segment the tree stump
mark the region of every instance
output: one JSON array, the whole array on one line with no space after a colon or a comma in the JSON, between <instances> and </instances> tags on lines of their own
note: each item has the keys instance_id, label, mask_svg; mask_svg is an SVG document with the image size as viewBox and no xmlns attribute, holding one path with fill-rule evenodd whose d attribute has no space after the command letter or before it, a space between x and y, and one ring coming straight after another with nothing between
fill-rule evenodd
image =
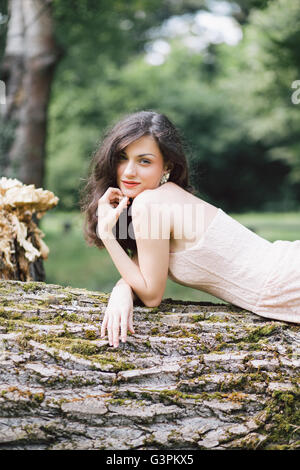
<instances>
[{"instance_id":1,"label":"tree stump","mask_svg":"<svg viewBox=\"0 0 300 470\"><path fill-rule=\"evenodd\" d=\"M126 344L116 349L109 347L107 339L100 339L100 325L108 300L108 294L34 282L0 281L0 363L1 373L0 396L0 449L104 449L108 450L125 449L299 449L299 364L300 326L266 319L229 304L208 304L165 299L158 308L134 307L135 335L130 335Z\"/></svg>"},{"instance_id":2,"label":"tree stump","mask_svg":"<svg viewBox=\"0 0 300 470\"><path fill-rule=\"evenodd\" d=\"M39 220L44 214L48 210L55 206L59 199L51 192L40 188L36 189L34 185L24 185L19 181L15 179L9 179L2 177L0 183L0 279L5 279L27 281L33 280L40 281L45 280L42 260L47 259L49 251L42 239L44 235L37 225Z\"/></svg>"}]
</instances>

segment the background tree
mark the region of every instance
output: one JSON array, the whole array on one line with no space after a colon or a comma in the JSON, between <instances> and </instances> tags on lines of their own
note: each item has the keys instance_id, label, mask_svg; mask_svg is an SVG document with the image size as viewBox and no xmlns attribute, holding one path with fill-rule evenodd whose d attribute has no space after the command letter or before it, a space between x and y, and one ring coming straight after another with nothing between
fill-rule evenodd
<instances>
[{"instance_id":1,"label":"background tree","mask_svg":"<svg viewBox=\"0 0 300 470\"><path fill-rule=\"evenodd\" d=\"M47 128L47 112L55 67L64 48L66 57L65 66L71 63L71 68L74 74L71 80L88 82L85 78L86 66L92 67L96 56L98 65L102 62L101 57L112 56L115 64L120 65L128 56L139 50L146 38L146 30L156 22L160 22L174 11L181 11L182 6L166 1L162 4L156 0L151 2L139 0L128 2L117 0L112 3L104 0L79 0L75 2L70 0L9 0L2 3L2 15L6 13L8 17L4 53L1 76L6 84L7 94L7 106L2 116L1 129L1 173L10 176L16 176L25 183L33 183L37 186L44 185L45 151ZM197 2L186 2L186 10L194 10L203 4L201 0ZM59 86L69 86L69 80ZM2 50L4 42L2 38Z\"/></svg>"},{"instance_id":2,"label":"background tree","mask_svg":"<svg viewBox=\"0 0 300 470\"><path fill-rule=\"evenodd\" d=\"M2 118L3 134L12 134L5 148L2 147L2 158L3 174L16 176L26 184L33 183L38 187L42 186L44 173L44 165L47 119L47 110L54 69L59 57L58 49L54 38L52 14L51 10L52 6L50 0L8 0L8 21L6 42L2 67L2 78L6 84L7 96L7 103Z\"/></svg>"},{"instance_id":3,"label":"background tree","mask_svg":"<svg viewBox=\"0 0 300 470\"><path fill-rule=\"evenodd\" d=\"M72 56L60 66L55 85L50 113L49 154L47 183L54 192L61 195L62 204L69 210L78 206L78 188L91 154L105 127L124 113L144 108L159 110L169 115L179 127L186 139L193 183L201 195L211 202L222 206L225 210L240 211L275 207L284 209L291 206L294 195L289 179L290 164L279 155L271 154L271 144L268 138L262 140L254 125L261 119L257 111L263 107L272 113L268 95L257 92L261 83L265 83L270 72L261 55L263 48L264 29L254 25L255 15L248 14L253 5L250 1L248 11L242 18L244 36L238 45L209 44L202 52L195 52L183 45L178 38L162 37L171 45L171 52L160 66L152 66L145 62L145 50L139 48L136 54L124 55L117 60L112 54L106 56L95 54L93 63L82 53L77 62ZM263 9L254 11L264 17L269 17L267 2L255 2ZM160 37L160 31L152 29L148 42ZM85 70L85 75L76 72L80 60L80 70ZM253 47L262 51L253 56Z\"/></svg>"},{"instance_id":4,"label":"background tree","mask_svg":"<svg viewBox=\"0 0 300 470\"><path fill-rule=\"evenodd\" d=\"M51 96L47 145L46 178L44 184L61 197L60 209L78 209L78 188L87 168L90 156L106 127L125 113L143 108L157 109L170 115L179 127L186 139L193 182L200 194L214 204L221 205L226 210L243 211L251 209L290 209L296 207L300 198L298 146L298 109L291 101L291 83L298 78L299 63L297 50L299 7L290 0L288 10L283 0L241 0L227 2L231 9L231 16L237 19L242 26L243 38L236 46L211 42L201 51L193 51L187 47L174 35L162 39L172 47L161 66L150 66L143 58L154 40L162 37L163 25L175 15L191 21L196 13L226 3L208 0L157 1L136 0L129 2L117 0L112 3L103 0L53 0L51 5L55 32L55 40L64 54L56 71ZM1 148L14 148L18 140L15 131L16 120L9 119L1 131ZM2 160L9 161L9 151L2 151ZM40 155L41 167L45 161L45 150ZM14 168L16 176L19 170Z\"/></svg>"}]
</instances>

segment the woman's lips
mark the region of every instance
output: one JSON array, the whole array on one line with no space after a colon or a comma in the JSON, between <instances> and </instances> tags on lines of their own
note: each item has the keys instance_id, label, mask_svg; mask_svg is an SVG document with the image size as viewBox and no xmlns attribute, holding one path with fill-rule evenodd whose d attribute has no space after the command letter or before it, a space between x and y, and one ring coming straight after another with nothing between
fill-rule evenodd
<instances>
[{"instance_id":1,"label":"woman's lips","mask_svg":"<svg viewBox=\"0 0 300 470\"><path fill-rule=\"evenodd\" d=\"M132 188L138 185L139 184L141 183L135 182L128 182L122 181L122 182L126 187L131 188Z\"/></svg>"}]
</instances>

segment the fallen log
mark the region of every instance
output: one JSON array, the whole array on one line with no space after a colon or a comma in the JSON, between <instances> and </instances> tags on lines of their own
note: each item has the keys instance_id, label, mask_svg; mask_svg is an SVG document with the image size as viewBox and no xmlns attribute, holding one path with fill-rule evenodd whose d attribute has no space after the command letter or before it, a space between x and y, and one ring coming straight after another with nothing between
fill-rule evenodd
<instances>
[{"instance_id":1,"label":"fallen log","mask_svg":"<svg viewBox=\"0 0 300 470\"><path fill-rule=\"evenodd\" d=\"M299 365L300 326L277 321L270 321L229 304L208 304L165 299L158 308L134 307L135 335L130 335L126 344L116 349L109 347L107 339L100 339L100 324L107 304L108 294L35 282L4 281L0 282L0 449L104 449L108 450L125 449L299 449Z\"/></svg>"}]
</instances>

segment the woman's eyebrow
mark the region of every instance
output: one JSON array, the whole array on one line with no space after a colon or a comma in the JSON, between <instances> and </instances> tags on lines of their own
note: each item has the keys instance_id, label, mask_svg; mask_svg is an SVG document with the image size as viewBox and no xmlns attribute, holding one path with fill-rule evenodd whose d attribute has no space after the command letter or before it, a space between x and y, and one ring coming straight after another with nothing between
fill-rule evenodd
<instances>
[{"instance_id":1,"label":"woman's eyebrow","mask_svg":"<svg viewBox=\"0 0 300 470\"><path fill-rule=\"evenodd\" d=\"M157 156L151 153L144 153L142 154L136 155L136 157L148 156L150 155L154 157L155 157ZM128 156L126 152L124 150L123 153L127 156Z\"/></svg>"},{"instance_id":2,"label":"woman's eyebrow","mask_svg":"<svg viewBox=\"0 0 300 470\"><path fill-rule=\"evenodd\" d=\"M138 157L151 155L155 157L157 156L151 153L144 153L142 154L137 155Z\"/></svg>"}]
</instances>

